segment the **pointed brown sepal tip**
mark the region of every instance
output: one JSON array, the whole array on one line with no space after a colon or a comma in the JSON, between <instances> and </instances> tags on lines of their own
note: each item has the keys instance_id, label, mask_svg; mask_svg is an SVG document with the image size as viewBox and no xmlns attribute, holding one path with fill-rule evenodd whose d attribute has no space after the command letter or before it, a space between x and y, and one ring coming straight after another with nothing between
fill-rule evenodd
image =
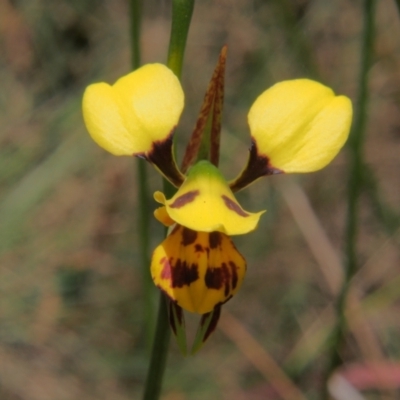
<instances>
[{"instance_id":1,"label":"pointed brown sepal tip","mask_svg":"<svg viewBox=\"0 0 400 400\"><path fill-rule=\"evenodd\" d=\"M220 143L221 125L224 96L225 76L225 72L227 53L227 46L225 45L221 50L216 70L218 73L215 84L216 88L214 97L214 101L212 115L212 119L210 139L210 162L216 166L218 166L219 162Z\"/></svg>"},{"instance_id":2,"label":"pointed brown sepal tip","mask_svg":"<svg viewBox=\"0 0 400 400\"><path fill-rule=\"evenodd\" d=\"M220 58L226 58L227 56L228 46L225 44L222 48L220 52Z\"/></svg>"},{"instance_id":3,"label":"pointed brown sepal tip","mask_svg":"<svg viewBox=\"0 0 400 400\"><path fill-rule=\"evenodd\" d=\"M209 159L214 165L218 165L219 151L219 147L221 124L221 120L224 92L224 78L227 53L227 46L225 45L221 50L218 61L208 86L196 124L190 139L185 151L181 167L182 172L185 173L191 165L195 163L197 159ZM211 117L211 127L207 126Z\"/></svg>"},{"instance_id":4,"label":"pointed brown sepal tip","mask_svg":"<svg viewBox=\"0 0 400 400\"><path fill-rule=\"evenodd\" d=\"M167 299L168 303L169 317L169 321L171 329L175 337L178 346L182 354L182 355L186 356L187 352L185 325L184 314L182 308L170 299Z\"/></svg>"},{"instance_id":5,"label":"pointed brown sepal tip","mask_svg":"<svg viewBox=\"0 0 400 400\"><path fill-rule=\"evenodd\" d=\"M215 307L213 311L202 315L199 325L197 333L192 347L191 354L193 355L199 351L206 341L215 330L217 326L221 313L221 303Z\"/></svg>"}]
</instances>

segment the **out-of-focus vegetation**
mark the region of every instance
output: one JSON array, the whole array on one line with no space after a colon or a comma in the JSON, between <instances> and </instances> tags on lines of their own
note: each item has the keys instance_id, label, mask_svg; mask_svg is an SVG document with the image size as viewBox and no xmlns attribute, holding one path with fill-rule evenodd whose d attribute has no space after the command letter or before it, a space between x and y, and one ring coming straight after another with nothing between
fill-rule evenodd
<instances>
[{"instance_id":1,"label":"out-of-focus vegetation","mask_svg":"<svg viewBox=\"0 0 400 400\"><path fill-rule=\"evenodd\" d=\"M91 142L83 126L80 107L82 93L86 85L97 80L112 82L130 69L128 1L60 0L0 0L0 399L13 400L137 399L142 391L149 354L149 338L145 336L141 280L137 248L136 159L111 157ZM238 197L247 210L269 210L256 232L234 240L248 262L248 273L240 293L224 307L220 327L196 357L183 358L173 343L171 349L163 392L165 400L228 399L278 399L273 389L285 378L283 385L296 385L310 399L320 399L329 351L328 337L334 323L333 307L342 276L348 161L345 149L330 167L308 176L280 176L262 180ZM296 0L198 0L189 34L183 77L187 105L177 133L180 148L189 137L221 46L228 44L228 55L221 166L227 178L233 178L245 162L249 141L246 114L257 95L277 81L298 77L312 77L355 99L359 75L362 27L362 1ZM341 355L347 368L356 366L342 375L368 399L398 399L400 382L400 269L399 209L400 199L400 16L393 0L380 0L375 15L374 61L369 74L369 95L365 155L371 177L360 203L359 270L352 281L347 307L348 341ZM141 42L143 63L166 60L170 19L170 1L144 1ZM162 240L163 229L154 221L150 227L152 247ZM161 188L160 177L150 169L149 183L152 189ZM331 385L341 386L337 378Z\"/></svg>"}]
</instances>

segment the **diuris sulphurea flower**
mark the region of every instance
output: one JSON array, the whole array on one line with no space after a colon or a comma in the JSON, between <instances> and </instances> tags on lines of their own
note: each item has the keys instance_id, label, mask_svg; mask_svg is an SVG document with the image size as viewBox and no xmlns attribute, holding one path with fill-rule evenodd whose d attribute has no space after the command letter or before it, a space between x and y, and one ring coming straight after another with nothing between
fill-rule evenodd
<instances>
[{"instance_id":1,"label":"diuris sulphurea flower","mask_svg":"<svg viewBox=\"0 0 400 400\"><path fill-rule=\"evenodd\" d=\"M245 275L246 263L229 236L244 234L255 230L263 211L254 213L244 210L235 198L233 193L246 187L259 178L273 174L313 172L324 167L338 154L348 137L352 118L352 104L346 96L338 96L329 88L315 81L307 79L288 80L277 83L260 95L251 106L248 116L251 140L247 162L239 176L228 183L218 169L220 123L222 110L226 51L224 47L208 88L196 126L188 145L181 169L177 166L174 155L173 136L184 106L184 93L179 81L170 69L161 64L148 64L122 77L113 85L98 83L88 86L83 97L83 118L89 134L97 144L114 155L138 156L153 164L159 172L177 188L175 195L167 200L162 192L154 193L154 199L163 206L155 210L155 217L169 228L169 236L154 250L150 268L153 281L165 294L170 301L170 320L172 329L178 337L182 335L183 323L182 309L203 315L194 347L196 351L216 326L222 305L238 291Z\"/></svg>"}]
</instances>

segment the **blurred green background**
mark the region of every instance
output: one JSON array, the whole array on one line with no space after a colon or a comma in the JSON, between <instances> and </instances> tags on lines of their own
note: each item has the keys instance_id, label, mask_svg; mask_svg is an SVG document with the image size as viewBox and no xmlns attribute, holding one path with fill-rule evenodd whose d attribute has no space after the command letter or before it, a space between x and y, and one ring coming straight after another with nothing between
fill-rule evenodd
<instances>
[{"instance_id":1,"label":"blurred green background","mask_svg":"<svg viewBox=\"0 0 400 400\"><path fill-rule=\"evenodd\" d=\"M127 0L0 0L0 400L138 399L143 388L149 354L149 340L144 328L143 285L138 257L136 159L113 157L96 146L85 131L81 114L81 99L84 88L94 81L112 82L130 70L129 9ZM272 389L281 372L295 383L309 399L320 399L329 346L326 341L334 323L333 306L343 274L342 269L349 163L345 149L330 166L319 172L303 176L280 176L264 179L237 196L248 211L268 210L257 231L234 240L248 262L248 272L242 289L223 309L220 327L196 356L184 358L172 342L163 392L163 400L208 399L252 400L280 398ZM179 156L190 134L221 47L228 44L228 56L220 167L227 178L234 178L245 162L250 141L246 120L249 107L261 92L281 79L312 77L355 100L359 76L362 27L362 1L346 0L199 0L196 4L189 34L183 74L186 108L177 131ZM400 198L400 17L394 1L380 0L376 9L373 65L370 70L365 157L371 172L371 181L360 202L359 271L353 279L347 306L348 342L342 356L346 365L371 363L396 367L400 356L399 202ZM170 23L170 0L144 1L141 39L143 63L166 61ZM399 399L396 383L385 385L378 378L363 385L354 381L367 399ZM153 219L150 228L152 249L163 239L163 228ZM161 177L149 167L149 185L153 191L161 188ZM197 320L189 317L188 329L192 336ZM157 205L150 199L152 210Z\"/></svg>"}]
</instances>

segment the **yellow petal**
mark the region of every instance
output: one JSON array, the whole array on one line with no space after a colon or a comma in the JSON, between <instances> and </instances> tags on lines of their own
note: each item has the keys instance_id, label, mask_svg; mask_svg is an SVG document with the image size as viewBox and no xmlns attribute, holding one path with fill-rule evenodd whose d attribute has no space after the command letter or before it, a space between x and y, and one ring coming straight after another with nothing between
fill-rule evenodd
<instances>
[{"instance_id":1,"label":"yellow petal","mask_svg":"<svg viewBox=\"0 0 400 400\"><path fill-rule=\"evenodd\" d=\"M211 312L217 305L222 304L231 298L239 289L243 280L246 269L246 263L242 255L238 252L230 238L222 233L218 232L207 233L203 232L196 232L187 228L177 225L166 239L154 251L151 264L151 272L154 283L182 308L188 311L201 314Z\"/></svg>"},{"instance_id":2,"label":"yellow petal","mask_svg":"<svg viewBox=\"0 0 400 400\"><path fill-rule=\"evenodd\" d=\"M218 169L213 165L207 161L200 161L189 170L187 178L177 192L170 200L166 200L164 196L161 192L156 192L154 196L155 200L165 205L168 214L170 218L179 224L196 231L207 232L219 231L229 235L235 235L248 233L256 228L260 217L264 211L256 213L250 213L242 209Z\"/></svg>"},{"instance_id":3,"label":"yellow petal","mask_svg":"<svg viewBox=\"0 0 400 400\"><path fill-rule=\"evenodd\" d=\"M148 64L121 78L112 86L105 83L98 83L88 86L83 97L83 117L87 128L94 141L106 150L115 155L122 155L145 154L151 150L154 142L166 140L179 120L184 104L184 95L179 81L172 71L161 64Z\"/></svg>"},{"instance_id":4,"label":"yellow petal","mask_svg":"<svg viewBox=\"0 0 400 400\"><path fill-rule=\"evenodd\" d=\"M251 133L259 154L267 158L271 166L286 172L311 172L323 168L334 158L344 144L349 134L352 117L352 107L351 102L346 96L336 96L331 89L317 82L306 79L297 79L278 83L260 95L251 107L248 117Z\"/></svg>"},{"instance_id":5,"label":"yellow petal","mask_svg":"<svg viewBox=\"0 0 400 400\"><path fill-rule=\"evenodd\" d=\"M154 215L156 219L164 225L167 226L172 226L175 222L169 216L166 210L166 208L165 206L157 208L154 212Z\"/></svg>"}]
</instances>

